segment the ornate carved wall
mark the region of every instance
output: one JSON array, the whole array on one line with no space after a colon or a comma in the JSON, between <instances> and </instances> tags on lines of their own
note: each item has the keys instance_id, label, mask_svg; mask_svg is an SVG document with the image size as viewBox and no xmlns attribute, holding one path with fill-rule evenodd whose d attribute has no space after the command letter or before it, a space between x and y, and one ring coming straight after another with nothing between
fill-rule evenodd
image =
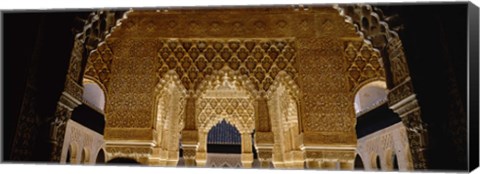
<instances>
[{"instance_id":1,"label":"ornate carved wall","mask_svg":"<svg viewBox=\"0 0 480 174\"><path fill-rule=\"evenodd\" d=\"M384 79L382 64L379 53L357 33L353 25L349 23L333 7L292 8L225 9L130 11L121 23L90 57L86 72L103 83L108 93L107 97L105 138L107 143L107 149L115 147L130 148L131 152L140 150L143 161L157 144L155 140L159 129L155 128L157 107L155 89L167 72L175 72L186 91L185 126L182 136L184 143L190 143L189 147L198 148L198 132L203 124L195 108L201 107L202 103L197 103L201 84L210 76L225 68L229 68L241 78L240 82L249 82L250 92L255 99L256 114L261 121L255 122L255 127L263 137L272 137L270 117L275 118L268 110L265 97L281 72L290 79L287 86L294 86L298 92L290 105L296 102L296 114L290 114L289 120L297 114L297 128L290 130L292 135L302 137L291 141L296 142L297 154L296 159L320 160L344 162L346 167L353 159L356 146L355 125L355 113L353 108L354 90L360 85L371 79ZM184 150L185 154L196 155ZM262 141L256 137L256 142Z\"/></svg>"}]
</instances>

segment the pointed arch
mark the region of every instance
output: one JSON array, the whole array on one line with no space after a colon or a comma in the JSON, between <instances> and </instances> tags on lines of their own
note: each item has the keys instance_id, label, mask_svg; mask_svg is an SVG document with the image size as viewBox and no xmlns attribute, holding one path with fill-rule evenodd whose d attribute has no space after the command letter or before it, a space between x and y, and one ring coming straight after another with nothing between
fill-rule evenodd
<instances>
[{"instance_id":1,"label":"pointed arch","mask_svg":"<svg viewBox=\"0 0 480 174\"><path fill-rule=\"evenodd\" d=\"M375 165L377 170L382 170L381 160L379 155L376 155L375 160Z\"/></svg>"},{"instance_id":2,"label":"pointed arch","mask_svg":"<svg viewBox=\"0 0 480 174\"><path fill-rule=\"evenodd\" d=\"M287 163L291 163L293 151L300 151L302 142L298 142L296 137L299 137L300 122L298 110L298 98L299 92L298 87L291 77L286 72L282 71L277 74L277 75L270 89L266 94L269 111L269 115L271 115L270 120L272 127L274 143L273 150L273 164L277 167L282 167Z\"/></svg>"},{"instance_id":3,"label":"pointed arch","mask_svg":"<svg viewBox=\"0 0 480 174\"><path fill-rule=\"evenodd\" d=\"M246 77L234 71L227 67L225 67L218 71L214 71L211 75L207 76L204 81L200 84L198 90L194 93L198 97L196 107L197 105L196 117L199 130L207 131L211 129L211 127L223 119L236 127L241 132L253 132L255 120L254 109L254 102L258 94L250 80Z\"/></svg>"},{"instance_id":4,"label":"pointed arch","mask_svg":"<svg viewBox=\"0 0 480 174\"><path fill-rule=\"evenodd\" d=\"M207 139L207 143L220 144L228 144L230 145L241 144L241 137L240 133L236 127L230 124L224 120L222 120L219 122L208 131Z\"/></svg>"},{"instance_id":5,"label":"pointed arch","mask_svg":"<svg viewBox=\"0 0 480 174\"><path fill-rule=\"evenodd\" d=\"M101 147L97 153L95 160L95 164L103 164L105 163L107 158L106 159L106 154L104 149L102 148Z\"/></svg>"},{"instance_id":6,"label":"pointed arch","mask_svg":"<svg viewBox=\"0 0 480 174\"><path fill-rule=\"evenodd\" d=\"M184 110L186 104L185 97L187 96L187 92L175 71L168 71L160 80L155 89L155 114L153 117L153 128L156 130L157 134L155 138L156 144L155 150L156 148L161 152L152 156L152 158L159 159L169 165L176 166L179 158L179 145L178 141L180 137L180 133L183 128ZM169 154L165 157L160 157L160 153L164 153Z\"/></svg>"},{"instance_id":7,"label":"pointed arch","mask_svg":"<svg viewBox=\"0 0 480 174\"><path fill-rule=\"evenodd\" d=\"M363 160L360 154L358 153L357 153L355 158L354 165L354 170L363 170L365 169Z\"/></svg>"}]
</instances>

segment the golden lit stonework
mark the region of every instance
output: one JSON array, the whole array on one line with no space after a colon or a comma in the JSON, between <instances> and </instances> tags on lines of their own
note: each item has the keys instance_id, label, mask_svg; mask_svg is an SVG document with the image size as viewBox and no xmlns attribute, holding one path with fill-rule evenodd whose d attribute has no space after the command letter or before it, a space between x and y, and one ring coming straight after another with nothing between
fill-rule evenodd
<instances>
[{"instance_id":1,"label":"golden lit stonework","mask_svg":"<svg viewBox=\"0 0 480 174\"><path fill-rule=\"evenodd\" d=\"M364 85L371 82L386 79L381 53L371 45L335 7L313 7L308 8L254 8L179 10L129 10L100 46L90 54L85 72L85 77L99 84L106 94L105 119L105 148L108 158L129 157L148 165L177 166L179 161L179 150L183 150L184 164L188 166L205 166L207 162L207 134L212 127L223 120L234 126L241 135L241 167L252 167L253 159L252 144L255 148L261 167L290 168L319 168L334 169L339 162L341 169L353 169L353 162L357 153L356 116L353 104L356 92Z\"/></svg>"}]
</instances>

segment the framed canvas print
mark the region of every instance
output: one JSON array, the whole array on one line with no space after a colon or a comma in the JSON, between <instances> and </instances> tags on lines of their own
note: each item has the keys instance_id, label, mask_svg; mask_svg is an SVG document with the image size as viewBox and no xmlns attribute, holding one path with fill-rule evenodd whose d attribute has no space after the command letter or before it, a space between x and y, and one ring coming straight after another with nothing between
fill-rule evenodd
<instances>
[{"instance_id":1,"label":"framed canvas print","mask_svg":"<svg viewBox=\"0 0 480 174\"><path fill-rule=\"evenodd\" d=\"M2 157L4 163L119 166L123 165L136 166L194 168L289 169L326 171L467 172L478 167L478 27L478 5L468 2L420 3L377 3L243 5L239 6L183 6L167 7L30 10L2 10L2 68L3 72Z\"/></svg>"}]
</instances>

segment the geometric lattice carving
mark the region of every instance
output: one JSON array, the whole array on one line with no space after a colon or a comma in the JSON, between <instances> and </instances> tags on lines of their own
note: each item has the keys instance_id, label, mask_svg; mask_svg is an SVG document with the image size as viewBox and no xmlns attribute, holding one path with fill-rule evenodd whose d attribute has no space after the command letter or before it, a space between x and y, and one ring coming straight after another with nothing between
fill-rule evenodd
<instances>
[{"instance_id":1,"label":"geometric lattice carving","mask_svg":"<svg viewBox=\"0 0 480 174\"><path fill-rule=\"evenodd\" d=\"M381 59L380 54L377 50L373 49L371 45L366 42L361 42L357 43L349 42L345 49L345 57L349 65L347 69L348 71L348 77L349 81L350 89L353 90L357 88L361 85L367 82L374 80L385 79L385 74L384 67Z\"/></svg>"},{"instance_id":2,"label":"geometric lattice carving","mask_svg":"<svg viewBox=\"0 0 480 174\"><path fill-rule=\"evenodd\" d=\"M401 41L397 32L391 29L385 19L381 10L377 8L367 5L348 5L340 7L336 7L342 15L346 17L346 20L356 26L356 30L360 32L372 43L373 47L379 49L382 54L382 57L389 61L392 75L388 80L392 82L391 88L401 83L409 76L409 72Z\"/></svg>"},{"instance_id":3,"label":"geometric lattice carving","mask_svg":"<svg viewBox=\"0 0 480 174\"><path fill-rule=\"evenodd\" d=\"M90 77L96 80L101 83L102 86L103 84L104 89L108 89L108 83L110 79L110 69L113 58L113 53L111 49L109 48L107 44L101 44L98 48L97 50L93 51L88 59L87 65L85 71L85 75Z\"/></svg>"},{"instance_id":4,"label":"geometric lattice carving","mask_svg":"<svg viewBox=\"0 0 480 174\"><path fill-rule=\"evenodd\" d=\"M241 82L238 82L239 78L233 77L232 79L226 72L222 78L222 79L217 78L216 82L208 81L210 85L207 85L205 91L197 101L197 116L198 126L200 130L207 131L223 119L229 123L237 127L240 133L251 132L254 128L254 118L255 116L254 99L250 93L243 87Z\"/></svg>"},{"instance_id":5,"label":"geometric lattice carving","mask_svg":"<svg viewBox=\"0 0 480 174\"><path fill-rule=\"evenodd\" d=\"M295 79L296 71L291 64L295 58L295 49L291 39L273 39L269 40L255 39L231 39L227 40L205 39L199 39L197 40L189 39L161 40L162 47L158 52L158 61L161 65L158 71L159 78L169 70L175 70L180 77L183 84L187 90L195 90L205 77L212 74L214 70L219 70L226 66L248 77L255 86L256 91L267 91L275 79L275 77L282 69Z\"/></svg>"}]
</instances>

